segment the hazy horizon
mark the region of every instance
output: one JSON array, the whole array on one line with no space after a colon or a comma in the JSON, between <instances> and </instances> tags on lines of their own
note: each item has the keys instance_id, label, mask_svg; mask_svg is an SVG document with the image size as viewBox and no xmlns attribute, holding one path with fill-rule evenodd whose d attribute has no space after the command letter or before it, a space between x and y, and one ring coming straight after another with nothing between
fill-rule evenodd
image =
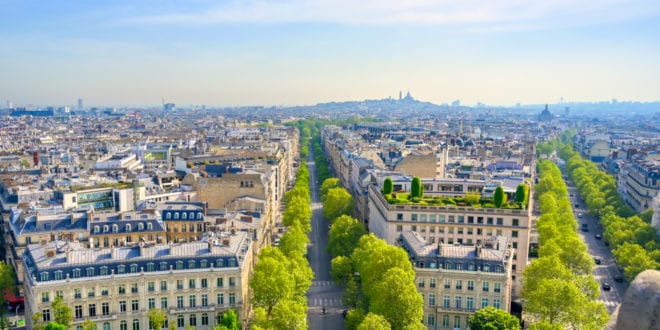
<instances>
[{"instance_id":1,"label":"hazy horizon","mask_svg":"<svg viewBox=\"0 0 660 330\"><path fill-rule=\"evenodd\" d=\"M5 18L0 23L0 100L20 105L74 105L79 97L88 105L125 105L158 106L161 99L181 105L234 106L289 106L395 97L409 90L414 98L439 104L460 100L463 105L485 104L503 106L565 102L597 102L609 100L651 102L660 100L660 3L652 1L629 1L609 0L577 5L570 1L500 1L495 3L476 1L384 1L357 3L346 1L198 1L183 3L172 1L61 3L10 0L1 2Z\"/></svg>"}]
</instances>

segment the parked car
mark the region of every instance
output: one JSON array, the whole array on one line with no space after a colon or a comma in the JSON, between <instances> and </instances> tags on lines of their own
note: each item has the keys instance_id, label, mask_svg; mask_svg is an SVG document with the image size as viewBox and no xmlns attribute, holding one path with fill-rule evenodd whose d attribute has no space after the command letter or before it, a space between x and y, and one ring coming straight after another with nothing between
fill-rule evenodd
<instances>
[{"instance_id":1,"label":"parked car","mask_svg":"<svg viewBox=\"0 0 660 330\"><path fill-rule=\"evenodd\" d=\"M594 260L595 264L600 265L601 263L601 259L599 258L594 258Z\"/></svg>"},{"instance_id":2,"label":"parked car","mask_svg":"<svg viewBox=\"0 0 660 330\"><path fill-rule=\"evenodd\" d=\"M605 291L610 291L611 289L611 287L609 283L603 282L602 285L602 289Z\"/></svg>"},{"instance_id":3,"label":"parked car","mask_svg":"<svg viewBox=\"0 0 660 330\"><path fill-rule=\"evenodd\" d=\"M581 229L583 232L587 232L589 231L588 224L584 223L583 223L581 227Z\"/></svg>"},{"instance_id":4,"label":"parked car","mask_svg":"<svg viewBox=\"0 0 660 330\"><path fill-rule=\"evenodd\" d=\"M600 234L595 234L595 238L599 240L602 239L602 235Z\"/></svg>"},{"instance_id":5,"label":"parked car","mask_svg":"<svg viewBox=\"0 0 660 330\"><path fill-rule=\"evenodd\" d=\"M578 215L578 218L582 218L583 214L582 213L578 213L577 217Z\"/></svg>"},{"instance_id":6,"label":"parked car","mask_svg":"<svg viewBox=\"0 0 660 330\"><path fill-rule=\"evenodd\" d=\"M614 276L614 281L619 282L623 282L624 278L621 274L617 274L615 275Z\"/></svg>"}]
</instances>

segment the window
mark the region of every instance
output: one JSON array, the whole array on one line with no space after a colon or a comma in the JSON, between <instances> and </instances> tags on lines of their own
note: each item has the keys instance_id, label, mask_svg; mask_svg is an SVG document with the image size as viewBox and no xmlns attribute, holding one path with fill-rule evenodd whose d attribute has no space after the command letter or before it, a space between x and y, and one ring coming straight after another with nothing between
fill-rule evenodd
<instances>
[{"instance_id":1,"label":"window","mask_svg":"<svg viewBox=\"0 0 660 330\"><path fill-rule=\"evenodd\" d=\"M217 287L223 287L223 278L217 278Z\"/></svg>"},{"instance_id":2,"label":"window","mask_svg":"<svg viewBox=\"0 0 660 330\"><path fill-rule=\"evenodd\" d=\"M63 292L62 290L56 290L55 295L57 297L63 298L64 297Z\"/></svg>"},{"instance_id":3,"label":"window","mask_svg":"<svg viewBox=\"0 0 660 330\"><path fill-rule=\"evenodd\" d=\"M518 232L519 231L516 230L512 231L512 236L513 238L517 238L518 236Z\"/></svg>"},{"instance_id":4,"label":"window","mask_svg":"<svg viewBox=\"0 0 660 330\"><path fill-rule=\"evenodd\" d=\"M48 272L42 272L40 275L40 281L47 281L49 280L49 276Z\"/></svg>"},{"instance_id":5,"label":"window","mask_svg":"<svg viewBox=\"0 0 660 330\"><path fill-rule=\"evenodd\" d=\"M177 296L177 308L183 308L184 306L184 300L183 296Z\"/></svg>"},{"instance_id":6,"label":"window","mask_svg":"<svg viewBox=\"0 0 660 330\"><path fill-rule=\"evenodd\" d=\"M411 214L411 221L417 221L418 217L418 215L416 214Z\"/></svg>"},{"instance_id":7,"label":"window","mask_svg":"<svg viewBox=\"0 0 660 330\"><path fill-rule=\"evenodd\" d=\"M499 293L501 290L501 283L497 282L495 283L494 284L494 292L495 292Z\"/></svg>"},{"instance_id":8,"label":"window","mask_svg":"<svg viewBox=\"0 0 660 330\"><path fill-rule=\"evenodd\" d=\"M129 329L127 327L127 322L123 320L120 323L120 330L125 330Z\"/></svg>"},{"instance_id":9,"label":"window","mask_svg":"<svg viewBox=\"0 0 660 330\"><path fill-rule=\"evenodd\" d=\"M177 280L176 285L177 290L183 290L184 286L183 284L183 280Z\"/></svg>"},{"instance_id":10,"label":"window","mask_svg":"<svg viewBox=\"0 0 660 330\"><path fill-rule=\"evenodd\" d=\"M188 263L188 269L195 269L196 263L194 260L190 260Z\"/></svg>"},{"instance_id":11,"label":"window","mask_svg":"<svg viewBox=\"0 0 660 330\"><path fill-rule=\"evenodd\" d=\"M149 281L151 282L148 282L148 291L151 292L155 291L155 283L153 281Z\"/></svg>"},{"instance_id":12,"label":"window","mask_svg":"<svg viewBox=\"0 0 660 330\"><path fill-rule=\"evenodd\" d=\"M88 287L88 297L95 297L95 289L94 287L90 287L89 289Z\"/></svg>"},{"instance_id":13,"label":"window","mask_svg":"<svg viewBox=\"0 0 660 330\"><path fill-rule=\"evenodd\" d=\"M119 311L122 312L126 312L126 302L124 301L119 301Z\"/></svg>"},{"instance_id":14,"label":"window","mask_svg":"<svg viewBox=\"0 0 660 330\"><path fill-rule=\"evenodd\" d=\"M454 329L460 329L461 327L461 317L459 316L455 316L454 319Z\"/></svg>"},{"instance_id":15,"label":"window","mask_svg":"<svg viewBox=\"0 0 660 330\"><path fill-rule=\"evenodd\" d=\"M519 219L514 219L516 218L512 219L512 226L516 227L519 226Z\"/></svg>"},{"instance_id":16,"label":"window","mask_svg":"<svg viewBox=\"0 0 660 330\"><path fill-rule=\"evenodd\" d=\"M462 290L462 280L456 280L455 283L456 290Z\"/></svg>"},{"instance_id":17,"label":"window","mask_svg":"<svg viewBox=\"0 0 660 330\"><path fill-rule=\"evenodd\" d=\"M489 225L493 225L493 217L487 217L487 224Z\"/></svg>"},{"instance_id":18,"label":"window","mask_svg":"<svg viewBox=\"0 0 660 330\"><path fill-rule=\"evenodd\" d=\"M435 288L436 286L436 280L435 278L431 278L429 281L429 287L431 288Z\"/></svg>"},{"instance_id":19,"label":"window","mask_svg":"<svg viewBox=\"0 0 660 330\"><path fill-rule=\"evenodd\" d=\"M138 265L136 264L131 264L130 267L130 272L133 273L137 273L138 271Z\"/></svg>"},{"instance_id":20,"label":"window","mask_svg":"<svg viewBox=\"0 0 660 330\"><path fill-rule=\"evenodd\" d=\"M58 270L58 271L55 272L55 280L62 280L63 276L63 272Z\"/></svg>"},{"instance_id":21,"label":"window","mask_svg":"<svg viewBox=\"0 0 660 330\"><path fill-rule=\"evenodd\" d=\"M109 303L105 302L103 303L102 304L102 315L109 315Z\"/></svg>"},{"instance_id":22,"label":"window","mask_svg":"<svg viewBox=\"0 0 660 330\"><path fill-rule=\"evenodd\" d=\"M425 279L423 278L418 278L418 287L423 288L425 285Z\"/></svg>"},{"instance_id":23,"label":"window","mask_svg":"<svg viewBox=\"0 0 660 330\"><path fill-rule=\"evenodd\" d=\"M184 327L184 317L183 315L179 315L177 318L177 327Z\"/></svg>"},{"instance_id":24,"label":"window","mask_svg":"<svg viewBox=\"0 0 660 330\"><path fill-rule=\"evenodd\" d=\"M118 226L117 224L113 224L113 232L118 232L119 230Z\"/></svg>"},{"instance_id":25,"label":"window","mask_svg":"<svg viewBox=\"0 0 660 330\"><path fill-rule=\"evenodd\" d=\"M466 300L466 308L471 311L474 309L474 298L472 297L467 297Z\"/></svg>"},{"instance_id":26,"label":"window","mask_svg":"<svg viewBox=\"0 0 660 330\"><path fill-rule=\"evenodd\" d=\"M436 305L436 298L435 294L430 294L429 296L429 300L428 305L432 307Z\"/></svg>"},{"instance_id":27,"label":"window","mask_svg":"<svg viewBox=\"0 0 660 330\"><path fill-rule=\"evenodd\" d=\"M449 215L448 218L448 222L451 223L455 223L455 216L453 215Z\"/></svg>"},{"instance_id":28,"label":"window","mask_svg":"<svg viewBox=\"0 0 660 330\"><path fill-rule=\"evenodd\" d=\"M112 329L110 327L110 323L108 322L104 322L103 325L102 330L108 330Z\"/></svg>"},{"instance_id":29,"label":"window","mask_svg":"<svg viewBox=\"0 0 660 330\"><path fill-rule=\"evenodd\" d=\"M443 315L442 326L444 328L448 328L449 326L449 316L447 315Z\"/></svg>"},{"instance_id":30,"label":"window","mask_svg":"<svg viewBox=\"0 0 660 330\"><path fill-rule=\"evenodd\" d=\"M79 278L81 275L81 270L79 269L73 269L73 278Z\"/></svg>"},{"instance_id":31,"label":"window","mask_svg":"<svg viewBox=\"0 0 660 330\"><path fill-rule=\"evenodd\" d=\"M194 295L190 295L189 298L189 307L196 307L196 296Z\"/></svg>"},{"instance_id":32,"label":"window","mask_svg":"<svg viewBox=\"0 0 660 330\"><path fill-rule=\"evenodd\" d=\"M176 264L176 269L178 270L183 269L183 261L177 261Z\"/></svg>"},{"instance_id":33,"label":"window","mask_svg":"<svg viewBox=\"0 0 660 330\"><path fill-rule=\"evenodd\" d=\"M236 286L236 281L235 277L229 277L229 286L232 287Z\"/></svg>"},{"instance_id":34,"label":"window","mask_svg":"<svg viewBox=\"0 0 660 330\"><path fill-rule=\"evenodd\" d=\"M89 304L88 307L89 316L92 317L96 316L96 305L94 304Z\"/></svg>"},{"instance_id":35,"label":"window","mask_svg":"<svg viewBox=\"0 0 660 330\"><path fill-rule=\"evenodd\" d=\"M78 319L82 318L83 316L83 312L82 305L76 305L74 309L75 313L75 318Z\"/></svg>"},{"instance_id":36,"label":"window","mask_svg":"<svg viewBox=\"0 0 660 330\"><path fill-rule=\"evenodd\" d=\"M474 281L470 280L468 280L467 283L467 290L469 291L473 291L474 289Z\"/></svg>"},{"instance_id":37,"label":"window","mask_svg":"<svg viewBox=\"0 0 660 330\"><path fill-rule=\"evenodd\" d=\"M459 215L458 218L458 223L463 223L465 222L464 217L465 216Z\"/></svg>"},{"instance_id":38,"label":"window","mask_svg":"<svg viewBox=\"0 0 660 330\"><path fill-rule=\"evenodd\" d=\"M44 322L48 322L51 321L50 312L50 310L49 309L45 309L43 310L42 311L42 319Z\"/></svg>"},{"instance_id":39,"label":"window","mask_svg":"<svg viewBox=\"0 0 660 330\"><path fill-rule=\"evenodd\" d=\"M500 299L494 299L493 302L493 307L498 308L499 310L500 306Z\"/></svg>"},{"instance_id":40,"label":"window","mask_svg":"<svg viewBox=\"0 0 660 330\"><path fill-rule=\"evenodd\" d=\"M74 299L81 299L82 295L81 291L83 290L80 289L74 289Z\"/></svg>"},{"instance_id":41,"label":"window","mask_svg":"<svg viewBox=\"0 0 660 330\"><path fill-rule=\"evenodd\" d=\"M446 308L450 308L450 297L448 296L444 296L443 301L443 307Z\"/></svg>"},{"instance_id":42,"label":"window","mask_svg":"<svg viewBox=\"0 0 660 330\"><path fill-rule=\"evenodd\" d=\"M402 225L397 225L396 227L396 231L398 232L402 232Z\"/></svg>"},{"instance_id":43,"label":"window","mask_svg":"<svg viewBox=\"0 0 660 330\"><path fill-rule=\"evenodd\" d=\"M201 306L206 307L208 306L208 295L206 294L202 294L201 297Z\"/></svg>"},{"instance_id":44,"label":"window","mask_svg":"<svg viewBox=\"0 0 660 330\"><path fill-rule=\"evenodd\" d=\"M196 286L196 279L189 279L189 287L190 289L194 289Z\"/></svg>"},{"instance_id":45,"label":"window","mask_svg":"<svg viewBox=\"0 0 660 330\"><path fill-rule=\"evenodd\" d=\"M148 263L147 264L147 271L149 272L153 272L155 270L155 266L154 263L150 262Z\"/></svg>"},{"instance_id":46,"label":"window","mask_svg":"<svg viewBox=\"0 0 660 330\"><path fill-rule=\"evenodd\" d=\"M122 274L125 273L125 266L123 265L119 265L117 268L117 270L118 274Z\"/></svg>"},{"instance_id":47,"label":"window","mask_svg":"<svg viewBox=\"0 0 660 330\"><path fill-rule=\"evenodd\" d=\"M455 308L457 309L461 309L462 307L462 297L460 296L455 296Z\"/></svg>"},{"instance_id":48,"label":"window","mask_svg":"<svg viewBox=\"0 0 660 330\"><path fill-rule=\"evenodd\" d=\"M161 271L165 271L169 269L168 268L167 262L161 262L160 265L160 269Z\"/></svg>"},{"instance_id":49,"label":"window","mask_svg":"<svg viewBox=\"0 0 660 330\"><path fill-rule=\"evenodd\" d=\"M217 304L220 305L224 305L224 294L220 293L218 294L217 295Z\"/></svg>"},{"instance_id":50,"label":"window","mask_svg":"<svg viewBox=\"0 0 660 330\"><path fill-rule=\"evenodd\" d=\"M126 289L124 284L119 284L118 287L118 293L120 294L124 294L126 293Z\"/></svg>"},{"instance_id":51,"label":"window","mask_svg":"<svg viewBox=\"0 0 660 330\"><path fill-rule=\"evenodd\" d=\"M202 326L206 326L209 325L209 320L208 315L207 313L203 313L201 316L201 324Z\"/></svg>"},{"instance_id":52,"label":"window","mask_svg":"<svg viewBox=\"0 0 660 330\"><path fill-rule=\"evenodd\" d=\"M139 309L139 301L137 300L132 300L131 303L132 311L138 311Z\"/></svg>"},{"instance_id":53,"label":"window","mask_svg":"<svg viewBox=\"0 0 660 330\"><path fill-rule=\"evenodd\" d=\"M131 286L131 292L134 293L138 293L138 283L132 283Z\"/></svg>"},{"instance_id":54,"label":"window","mask_svg":"<svg viewBox=\"0 0 660 330\"><path fill-rule=\"evenodd\" d=\"M161 281L160 284L160 290L162 291L166 291L167 289L167 281Z\"/></svg>"},{"instance_id":55,"label":"window","mask_svg":"<svg viewBox=\"0 0 660 330\"><path fill-rule=\"evenodd\" d=\"M483 282L483 292L488 292L489 290L489 282Z\"/></svg>"},{"instance_id":56,"label":"window","mask_svg":"<svg viewBox=\"0 0 660 330\"><path fill-rule=\"evenodd\" d=\"M134 319L132 323L133 327L131 328L134 330L139 330L140 328L140 321L138 319Z\"/></svg>"},{"instance_id":57,"label":"window","mask_svg":"<svg viewBox=\"0 0 660 330\"><path fill-rule=\"evenodd\" d=\"M451 287L451 281L450 279L446 279L444 284L444 288L446 289L450 289Z\"/></svg>"},{"instance_id":58,"label":"window","mask_svg":"<svg viewBox=\"0 0 660 330\"><path fill-rule=\"evenodd\" d=\"M503 225L503 218L498 217L496 220L496 224L499 225Z\"/></svg>"},{"instance_id":59,"label":"window","mask_svg":"<svg viewBox=\"0 0 660 330\"><path fill-rule=\"evenodd\" d=\"M490 270L490 265L486 264L484 265L483 266L483 271L485 272L489 272Z\"/></svg>"},{"instance_id":60,"label":"window","mask_svg":"<svg viewBox=\"0 0 660 330\"><path fill-rule=\"evenodd\" d=\"M156 305L155 298L151 297L149 298L148 299L148 308L151 309L155 309L156 307Z\"/></svg>"},{"instance_id":61,"label":"window","mask_svg":"<svg viewBox=\"0 0 660 330\"><path fill-rule=\"evenodd\" d=\"M192 326L196 326L196 316L195 314L191 314L189 317L189 325Z\"/></svg>"},{"instance_id":62,"label":"window","mask_svg":"<svg viewBox=\"0 0 660 330\"><path fill-rule=\"evenodd\" d=\"M208 282L206 278L202 278L201 281L201 288L207 288L208 286Z\"/></svg>"},{"instance_id":63,"label":"window","mask_svg":"<svg viewBox=\"0 0 660 330\"><path fill-rule=\"evenodd\" d=\"M236 304L235 297L235 293L230 293L229 296L229 303L230 305L234 305Z\"/></svg>"},{"instance_id":64,"label":"window","mask_svg":"<svg viewBox=\"0 0 660 330\"><path fill-rule=\"evenodd\" d=\"M208 261L204 259L205 260L201 260L200 263L200 268L207 268L208 266Z\"/></svg>"},{"instance_id":65,"label":"window","mask_svg":"<svg viewBox=\"0 0 660 330\"><path fill-rule=\"evenodd\" d=\"M488 298L482 298L481 308L489 307L488 306L489 302Z\"/></svg>"},{"instance_id":66,"label":"window","mask_svg":"<svg viewBox=\"0 0 660 330\"><path fill-rule=\"evenodd\" d=\"M108 267L106 266L102 266L100 269L100 274L101 276L105 276L108 275Z\"/></svg>"},{"instance_id":67,"label":"window","mask_svg":"<svg viewBox=\"0 0 660 330\"><path fill-rule=\"evenodd\" d=\"M429 221L433 223L437 222L436 221L436 215L434 214L432 215L430 215L429 219L430 219Z\"/></svg>"},{"instance_id":68,"label":"window","mask_svg":"<svg viewBox=\"0 0 660 330\"><path fill-rule=\"evenodd\" d=\"M167 297L161 297L161 306L159 307L166 309L168 306L168 302Z\"/></svg>"},{"instance_id":69,"label":"window","mask_svg":"<svg viewBox=\"0 0 660 330\"><path fill-rule=\"evenodd\" d=\"M104 287L106 286L102 287L101 288L101 295L104 296L108 296L109 294L109 292L108 287Z\"/></svg>"}]
</instances>

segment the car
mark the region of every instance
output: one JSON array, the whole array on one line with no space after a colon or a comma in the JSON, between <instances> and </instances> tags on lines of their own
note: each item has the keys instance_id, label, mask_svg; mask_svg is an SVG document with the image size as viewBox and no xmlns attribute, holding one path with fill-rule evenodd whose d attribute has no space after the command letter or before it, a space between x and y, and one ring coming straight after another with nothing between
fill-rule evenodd
<instances>
[{"instance_id":1,"label":"car","mask_svg":"<svg viewBox=\"0 0 660 330\"><path fill-rule=\"evenodd\" d=\"M577 217L578 215L578 218L582 218L583 214L582 213L578 213Z\"/></svg>"},{"instance_id":2,"label":"car","mask_svg":"<svg viewBox=\"0 0 660 330\"><path fill-rule=\"evenodd\" d=\"M583 232L587 232L589 231L588 224L584 223L583 223L581 227L581 229Z\"/></svg>"},{"instance_id":3,"label":"car","mask_svg":"<svg viewBox=\"0 0 660 330\"><path fill-rule=\"evenodd\" d=\"M575 208L579 208L579 204L575 203L577 204L574 204Z\"/></svg>"},{"instance_id":4,"label":"car","mask_svg":"<svg viewBox=\"0 0 660 330\"><path fill-rule=\"evenodd\" d=\"M601 263L601 259L599 258L594 258L594 260L595 264L600 265Z\"/></svg>"},{"instance_id":5,"label":"car","mask_svg":"<svg viewBox=\"0 0 660 330\"><path fill-rule=\"evenodd\" d=\"M603 282L602 285L602 289L605 291L610 291L611 289L611 287L609 283L605 282Z\"/></svg>"},{"instance_id":6,"label":"car","mask_svg":"<svg viewBox=\"0 0 660 330\"><path fill-rule=\"evenodd\" d=\"M600 234L595 234L595 238L599 240L602 239L602 235Z\"/></svg>"},{"instance_id":7,"label":"car","mask_svg":"<svg viewBox=\"0 0 660 330\"><path fill-rule=\"evenodd\" d=\"M614 275L614 281L619 282L623 282L624 279L622 275L621 274L618 274Z\"/></svg>"}]
</instances>

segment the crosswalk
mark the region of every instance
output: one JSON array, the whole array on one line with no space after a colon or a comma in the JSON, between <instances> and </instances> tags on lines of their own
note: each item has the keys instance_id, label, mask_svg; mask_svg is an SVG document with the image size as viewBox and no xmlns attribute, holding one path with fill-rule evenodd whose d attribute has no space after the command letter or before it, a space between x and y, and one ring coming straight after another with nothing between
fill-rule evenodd
<instances>
[{"instance_id":1,"label":"crosswalk","mask_svg":"<svg viewBox=\"0 0 660 330\"><path fill-rule=\"evenodd\" d=\"M312 287L325 287L333 285L333 282L331 281L313 281L312 283Z\"/></svg>"},{"instance_id":2,"label":"crosswalk","mask_svg":"<svg viewBox=\"0 0 660 330\"><path fill-rule=\"evenodd\" d=\"M340 298L330 299L317 298L313 298L308 300L308 306L311 307L343 307L342 302Z\"/></svg>"},{"instance_id":3,"label":"crosswalk","mask_svg":"<svg viewBox=\"0 0 660 330\"><path fill-rule=\"evenodd\" d=\"M617 302L611 301L602 301L606 307L615 307L619 304Z\"/></svg>"}]
</instances>

